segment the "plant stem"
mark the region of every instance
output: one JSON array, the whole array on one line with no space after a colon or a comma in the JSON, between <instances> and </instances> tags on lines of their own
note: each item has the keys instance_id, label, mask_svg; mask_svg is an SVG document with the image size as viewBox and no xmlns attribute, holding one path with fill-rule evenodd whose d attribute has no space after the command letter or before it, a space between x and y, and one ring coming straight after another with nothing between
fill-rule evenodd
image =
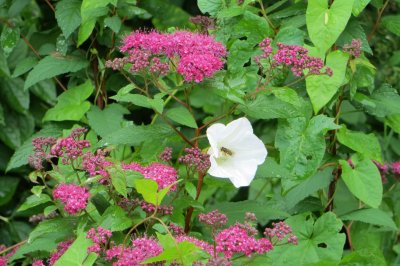
<instances>
[{"instance_id":1,"label":"plant stem","mask_svg":"<svg viewBox=\"0 0 400 266\"><path fill-rule=\"evenodd\" d=\"M29 240L24 240L20 242L1 251L0 250L0 255L7 253L7 252L12 250L26 243Z\"/></svg>"},{"instance_id":2,"label":"plant stem","mask_svg":"<svg viewBox=\"0 0 400 266\"><path fill-rule=\"evenodd\" d=\"M184 229L185 233L189 233L190 229L190 223L192 215L194 210L193 206L190 206L188 209L185 219L185 227ZM197 201L199 198L201 192L205 174L206 173L198 172L198 180L196 194L195 200Z\"/></svg>"},{"instance_id":3,"label":"plant stem","mask_svg":"<svg viewBox=\"0 0 400 266\"><path fill-rule=\"evenodd\" d=\"M381 17L383 13L389 2L389 0L386 0L386 1L380 10L378 10L377 18L373 27L367 38L367 41L370 42L372 38L379 26L381 19Z\"/></svg>"},{"instance_id":4,"label":"plant stem","mask_svg":"<svg viewBox=\"0 0 400 266\"><path fill-rule=\"evenodd\" d=\"M258 0L259 6L260 4L261 12L263 16L274 31L276 32L276 28L272 22L268 17L265 10L263 3L263 0Z\"/></svg>"}]
</instances>

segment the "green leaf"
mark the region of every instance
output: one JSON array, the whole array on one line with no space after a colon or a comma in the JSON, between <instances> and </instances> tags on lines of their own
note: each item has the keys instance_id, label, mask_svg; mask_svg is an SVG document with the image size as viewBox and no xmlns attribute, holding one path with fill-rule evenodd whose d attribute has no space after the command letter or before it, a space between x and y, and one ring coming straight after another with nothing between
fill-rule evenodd
<instances>
[{"instance_id":1,"label":"green leaf","mask_svg":"<svg viewBox=\"0 0 400 266\"><path fill-rule=\"evenodd\" d=\"M79 29L78 36L78 40L77 45L78 47L82 44L89 38L95 27L96 21L96 19L89 19L91 20L84 21L81 25Z\"/></svg>"},{"instance_id":2,"label":"green leaf","mask_svg":"<svg viewBox=\"0 0 400 266\"><path fill-rule=\"evenodd\" d=\"M400 36L400 15L389 15L383 17L381 22L383 26L391 32L398 36Z\"/></svg>"},{"instance_id":3,"label":"green leaf","mask_svg":"<svg viewBox=\"0 0 400 266\"><path fill-rule=\"evenodd\" d=\"M328 0L315 0L308 2L306 14L306 23L310 38L314 45L324 51L327 51L335 42L345 28L352 11L354 0L335 0L332 5L328 8Z\"/></svg>"},{"instance_id":4,"label":"green leaf","mask_svg":"<svg viewBox=\"0 0 400 266\"><path fill-rule=\"evenodd\" d=\"M33 68L37 63L38 61L36 57L27 57L22 60L23 61L18 62L18 63L11 77L14 78L15 78L27 72Z\"/></svg>"},{"instance_id":5,"label":"green leaf","mask_svg":"<svg viewBox=\"0 0 400 266\"><path fill-rule=\"evenodd\" d=\"M369 97L364 94L357 92L354 97L354 100L360 103L365 108L367 112L378 117L383 117L391 115L400 114L400 104L399 106L400 97L395 88L391 88L388 84L384 84L382 87L374 91L372 95Z\"/></svg>"},{"instance_id":6,"label":"green leaf","mask_svg":"<svg viewBox=\"0 0 400 266\"><path fill-rule=\"evenodd\" d=\"M387 262L380 249L372 248L362 248L364 249L360 249L352 251L352 252L345 256L343 258L339 265L342 266L349 266L376 265L382 265L386 266Z\"/></svg>"},{"instance_id":7,"label":"green leaf","mask_svg":"<svg viewBox=\"0 0 400 266\"><path fill-rule=\"evenodd\" d=\"M295 175L299 178L305 178L315 173L321 162L325 154L326 145L324 136L328 130L338 129L340 127L334 123L334 118L329 118L324 115L320 115L313 117L309 122L305 117L292 118L279 121L278 129L276 134L275 145L280 151L280 164L283 165Z\"/></svg>"},{"instance_id":8,"label":"green leaf","mask_svg":"<svg viewBox=\"0 0 400 266\"><path fill-rule=\"evenodd\" d=\"M10 77L10 71L8 65L7 59L2 49L0 49L0 77Z\"/></svg>"},{"instance_id":9,"label":"green leaf","mask_svg":"<svg viewBox=\"0 0 400 266\"><path fill-rule=\"evenodd\" d=\"M53 106L56 104L57 98L57 92L55 84L52 80L43 80L34 85L30 88L30 91L37 97L47 103Z\"/></svg>"},{"instance_id":10,"label":"green leaf","mask_svg":"<svg viewBox=\"0 0 400 266\"><path fill-rule=\"evenodd\" d=\"M302 46L304 43L305 32L297 28L290 26L286 26L288 27L281 28L274 39L274 43L283 43L291 45L298 45Z\"/></svg>"},{"instance_id":11,"label":"green leaf","mask_svg":"<svg viewBox=\"0 0 400 266\"><path fill-rule=\"evenodd\" d=\"M387 123L396 133L400 134L400 114L398 115L391 115L386 117L385 119L385 123Z\"/></svg>"},{"instance_id":12,"label":"green leaf","mask_svg":"<svg viewBox=\"0 0 400 266\"><path fill-rule=\"evenodd\" d=\"M56 55L50 55L45 57L41 60L39 62L28 75L25 84L24 89L27 89L38 82L46 79L54 77L58 75L70 72L76 72L88 66L88 62L83 59L71 56L64 57Z\"/></svg>"},{"instance_id":13,"label":"green leaf","mask_svg":"<svg viewBox=\"0 0 400 266\"><path fill-rule=\"evenodd\" d=\"M7 176L1 176L0 179L0 206L7 204L13 197L17 188L19 183L19 179L15 177Z\"/></svg>"},{"instance_id":14,"label":"green leaf","mask_svg":"<svg viewBox=\"0 0 400 266\"><path fill-rule=\"evenodd\" d=\"M87 249L92 245L93 245L93 241L90 239L86 238L86 233L80 233L73 243L71 245L59 259L55 262L54 266L61 266L65 265L74 266L81 266L82 264L85 260L88 255Z\"/></svg>"},{"instance_id":15,"label":"green leaf","mask_svg":"<svg viewBox=\"0 0 400 266\"><path fill-rule=\"evenodd\" d=\"M365 8L369 3L372 0L354 0L354 3L352 9L352 14L357 17Z\"/></svg>"},{"instance_id":16,"label":"green leaf","mask_svg":"<svg viewBox=\"0 0 400 266\"><path fill-rule=\"evenodd\" d=\"M127 187L125 175L124 171L120 168L122 167L115 167L111 168L108 168L108 170L110 174L112 184L116 191L120 194L126 198L127 198Z\"/></svg>"},{"instance_id":17,"label":"green leaf","mask_svg":"<svg viewBox=\"0 0 400 266\"><path fill-rule=\"evenodd\" d=\"M39 136L48 137L50 136L57 137L61 136L62 132L62 128L58 126L54 125L52 125L44 128L25 141L15 152L9 161L7 165L7 169L6 170L7 172L18 167L28 164L28 159L30 154L34 154L33 153L32 139Z\"/></svg>"},{"instance_id":18,"label":"green leaf","mask_svg":"<svg viewBox=\"0 0 400 266\"><path fill-rule=\"evenodd\" d=\"M100 226L113 232L120 231L122 231L132 226L133 222L127 215L125 211L120 207L115 205L113 205L106 209L99 221Z\"/></svg>"},{"instance_id":19,"label":"green leaf","mask_svg":"<svg viewBox=\"0 0 400 266\"><path fill-rule=\"evenodd\" d=\"M286 204L289 209L294 208L297 203L321 189L328 187L333 177L332 172L333 168L330 167L318 172L295 187L288 192L285 197L286 201Z\"/></svg>"},{"instance_id":20,"label":"green leaf","mask_svg":"<svg viewBox=\"0 0 400 266\"><path fill-rule=\"evenodd\" d=\"M243 37L247 37L246 40L250 45L255 45L261 42L265 37L273 35L273 30L269 26L268 22L264 18L257 15L249 11L246 11L241 18L238 23L234 26L232 34L238 38Z\"/></svg>"},{"instance_id":21,"label":"green leaf","mask_svg":"<svg viewBox=\"0 0 400 266\"><path fill-rule=\"evenodd\" d=\"M324 214L315 221L314 218L306 214L302 214L291 217L285 221L293 230L294 235L298 236L298 245L291 245L275 246L273 250L268 253L268 255L272 260L274 265L279 266L312 265L321 261L332 262L335 266L341 259L346 238L345 234L339 232L341 231L343 224L332 212L329 212ZM322 265L327 265L326 263Z\"/></svg>"},{"instance_id":22,"label":"green leaf","mask_svg":"<svg viewBox=\"0 0 400 266\"><path fill-rule=\"evenodd\" d=\"M383 162L382 157L382 153L381 149L380 144L377 138L373 133L369 134L366 134L362 132L355 132L347 129L344 123L341 128L337 133L337 137L339 142L344 145L361 154L367 158L375 160L381 163Z\"/></svg>"},{"instance_id":23,"label":"green leaf","mask_svg":"<svg viewBox=\"0 0 400 266\"><path fill-rule=\"evenodd\" d=\"M192 265L192 264L196 259L197 258L193 258L193 253L201 249L198 247L193 243L187 241L183 241L181 242L176 244L176 246L165 248L163 249L162 253L157 256L153 257L142 262L142 263L149 264L160 261L165 261L169 262L174 261L178 261L178 262L182 261L184 263L181 265ZM196 257L200 257L199 255L195 256Z\"/></svg>"},{"instance_id":24,"label":"green leaf","mask_svg":"<svg viewBox=\"0 0 400 266\"><path fill-rule=\"evenodd\" d=\"M223 0L197 0L197 3L198 7L203 14L208 13L212 16L216 16L219 11L224 8L223 2L224 4Z\"/></svg>"},{"instance_id":25,"label":"green leaf","mask_svg":"<svg viewBox=\"0 0 400 266\"><path fill-rule=\"evenodd\" d=\"M186 108L182 107L175 107L177 108L172 108L167 111L166 116L173 121L186 126L193 128L197 128L197 124L193 116Z\"/></svg>"},{"instance_id":26,"label":"green leaf","mask_svg":"<svg viewBox=\"0 0 400 266\"><path fill-rule=\"evenodd\" d=\"M118 33L120 30L122 24L121 20L118 16L114 16L112 17L108 17L104 20L104 24L105 26L110 28L113 32Z\"/></svg>"},{"instance_id":27,"label":"green leaf","mask_svg":"<svg viewBox=\"0 0 400 266\"><path fill-rule=\"evenodd\" d=\"M240 72L242 70L245 63L249 62L254 53L254 49L252 45L246 40L241 40L237 39L239 40L234 41L229 50L230 52L228 56L228 70L232 73Z\"/></svg>"},{"instance_id":28,"label":"green leaf","mask_svg":"<svg viewBox=\"0 0 400 266\"><path fill-rule=\"evenodd\" d=\"M100 215L103 215L107 208L110 207L110 204L106 198L100 193L97 193L91 197L90 196L90 200L96 208Z\"/></svg>"},{"instance_id":29,"label":"green leaf","mask_svg":"<svg viewBox=\"0 0 400 266\"><path fill-rule=\"evenodd\" d=\"M58 102L54 107L48 110L43 118L43 121L63 121L68 120L79 121L85 114L90 108L90 102L85 100L93 93L94 88L89 79L86 82L78 86L73 87L64 92L57 98Z\"/></svg>"},{"instance_id":30,"label":"green leaf","mask_svg":"<svg viewBox=\"0 0 400 266\"><path fill-rule=\"evenodd\" d=\"M41 194L40 196L34 195L29 196L23 204L19 207L17 211L20 212L37 206L48 202L50 202L53 200L46 194Z\"/></svg>"},{"instance_id":31,"label":"green leaf","mask_svg":"<svg viewBox=\"0 0 400 266\"><path fill-rule=\"evenodd\" d=\"M378 169L370 159L364 159L356 155L351 158L352 163L355 167L350 166L348 162L344 160L340 160L339 162L342 168L342 177L345 183L352 194L365 203L373 208L378 208L381 203L383 193L382 182L380 174Z\"/></svg>"},{"instance_id":32,"label":"green leaf","mask_svg":"<svg viewBox=\"0 0 400 266\"><path fill-rule=\"evenodd\" d=\"M58 24L62 31L66 39L78 28L81 23L81 14L80 16L81 4L82 2L79 0L60 0L56 6L55 16Z\"/></svg>"},{"instance_id":33,"label":"green leaf","mask_svg":"<svg viewBox=\"0 0 400 266\"><path fill-rule=\"evenodd\" d=\"M346 44L351 44L352 40L355 39L360 39L361 41L361 50L366 52L372 54L372 51L370 47L364 30L358 20L354 19L350 19L350 20L345 29L340 36L337 41L336 44L343 47Z\"/></svg>"},{"instance_id":34,"label":"green leaf","mask_svg":"<svg viewBox=\"0 0 400 266\"><path fill-rule=\"evenodd\" d=\"M343 215L339 217L343 220L358 221L375 225L388 227L393 230L397 231L398 230L396 225L393 220L388 213L383 211L379 209L360 209L344 215Z\"/></svg>"},{"instance_id":35,"label":"green leaf","mask_svg":"<svg viewBox=\"0 0 400 266\"><path fill-rule=\"evenodd\" d=\"M6 80L0 79L1 83L0 87L2 88L1 94L3 98L9 105L13 109L19 113L24 114L28 111L30 103L30 96L28 91L23 91L24 81L20 78L13 79L8 79Z\"/></svg>"},{"instance_id":36,"label":"green leaf","mask_svg":"<svg viewBox=\"0 0 400 266\"><path fill-rule=\"evenodd\" d=\"M321 108L325 106L332 98L336 93L340 86L344 85L346 69L349 55L343 52L336 50L336 51L329 53L326 60L326 65L332 69L333 75L330 77L326 75L313 75L306 78L306 88L312 104L313 105L314 113L317 114ZM314 2L319 2L317 1L311 1Z\"/></svg>"},{"instance_id":37,"label":"green leaf","mask_svg":"<svg viewBox=\"0 0 400 266\"><path fill-rule=\"evenodd\" d=\"M0 37L0 45L3 50L5 56L8 57L8 56L13 50L17 43L20 39L20 31L19 27L12 27L14 28L9 27L4 24L3 30Z\"/></svg>"},{"instance_id":38,"label":"green leaf","mask_svg":"<svg viewBox=\"0 0 400 266\"><path fill-rule=\"evenodd\" d=\"M122 124L125 120L123 118L124 115L129 114L129 111L125 108L118 104L110 104L106 108L102 110L96 106L92 106L87 115L89 125L97 134L103 138L108 135L117 130L122 128Z\"/></svg>"},{"instance_id":39,"label":"green leaf","mask_svg":"<svg viewBox=\"0 0 400 266\"><path fill-rule=\"evenodd\" d=\"M128 102L141 107L152 109L154 109L159 112L162 113L164 104L163 100L160 98L154 97L156 98L152 99L143 95L137 94L132 94L128 92L133 89L133 85L127 85L119 90L117 94L111 97L110 98L120 102Z\"/></svg>"},{"instance_id":40,"label":"green leaf","mask_svg":"<svg viewBox=\"0 0 400 266\"><path fill-rule=\"evenodd\" d=\"M244 222L245 214L249 210L255 214L259 222L264 223L270 220L282 219L289 217L288 213L282 210L278 209L274 206L268 204L257 202L253 200L244 200L246 201L230 202L220 202L213 205L209 207L207 211L211 211L217 209L228 217L228 224L233 224L236 222Z\"/></svg>"}]
</instances>

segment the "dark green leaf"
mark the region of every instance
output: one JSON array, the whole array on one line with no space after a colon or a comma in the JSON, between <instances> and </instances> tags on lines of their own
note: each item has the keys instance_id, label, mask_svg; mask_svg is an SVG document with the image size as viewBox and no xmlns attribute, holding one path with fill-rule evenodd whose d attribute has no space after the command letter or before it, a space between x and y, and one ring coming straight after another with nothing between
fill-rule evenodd
<instances>
[{"instance_id":1,"label":"dark green leaf","mask_svg":"<svg viewBox=\"0 0 400 266\"><path fill-rule=\"evenodd\" d=\"M9 79L5 80L1 79L1 82L0 86L2 90L1 93L2 97L6 100L9 106L16 111L23 114L26 113L29 108L30 100L29 92L23 90L24 85L24 81L18 77L14 79Z\"/></svg>"},{"instance_id":2,"label":"dark green leaf","mask_svg":"<svg viewBox=\"0 0 400 266\"><path fill-rule=\"evenodd\" d=\"M193 128L197 128L197 124L193 116L186 108L182 107L175 107L177 108L172 108L167 111L166 116L173 121L186 126Z\"/></svg>"},{"instance_id":3,"label":"dark green leaf","mask_svg":"<svg viewBox=\"0 0 400 266\"><path fill-rule=\"evenodd\" d=\"M122 115L129 114L129 111L120 105L118 104L112 104L107 106L104 110L100 110L97 106L92 106L87 115L90 127L100 136L104 138L106 136L116 131L117 130L122 128L122 124L124 120Z\"/></svg>"},{"instance_id":4,"label":"dark green leaf","mask_svg":"<svg viewBox=\"0 0 400 266\"><path fill-rule=\"evenodd\" d=\"M26 57L26 58L19 62L14 70L14 71L11 77L14 78L15 78L25 73L31 69L36 65L38 61L37 58L33 57Z\"/></svg>"},{"instance_id":5,"label":"dark green leaf","mask_svg":"<svg viewBox=\"0 0 400 266\"><path fill-rule=\"evenodd\" d=\"M29 196L23 204L19 207L17 211L21 212L22 211L32 208L37 206L51 201L51 198L46 194L41 194L40 196L34 195Z\"/></svg>"},{"instance_id":6,"label":"dark green leaf","mask_svg":"<svg viewBox=\"0 0 400 266\"><path fill-rule=\"evenodd\" d=\"M360 209L344 215L343 215L339 217L343 220L358 221L375 225L388 227L393 230L397 231L397 227L393 220L388 213L383 211L379 209Z\"/></svg>"},{"instance_id":7,"label":"dark green leaf","mask_svg":"<svg viewBox=\"0 0 400 266\"><path fill-rule=\"evenodd\" d=\"M20 38L20 31L19 27L13 27L13 28L6 26L4 26L0 38L0 44L3 50L6 57L11 53L16 45Z\"/></svg>"},{"instance_id":8,"label":"dark green leaf","mask_svg":"<svg viewBox=\"0 0 400 266\"><path fill-rule=\"evenodd\" d=\"M398 36L400 36L400 15L387 15L389 16L384 16L382 19L382 25L387 29Z\"/></svg>"},{"instance_id":9,"label":"dark green leaf","mask_svg":"<svg viewBox=\"0 0 400 266\"><path fill-rule=\"evenodd\" d=\"M117 206L110 206L103 214L99 222L100 226L113 232L118 231L122 231L132 226L133 221L127 216L125 212L121 207Z\"/></svg>"},{"instance_id":10,"label":"dark green leaf","mask_svg":"<svg viewBox=\"0 0 400 266\"><path fill-rule=\"evenodd\" d=\"M112 16L114 17L109 17L104 20L104 22L105 26L110 28L113 32L118 33L121 27L122 21L121 23L121 19L117 16Z\"/></svg>"},{"instance_id":11,"label":"dark green leaf","mask_svg":"<svg viewBox=\"0 0 400 266\"><path fill-rule=\"evenodd\" d=\"M7 204L13 197L19 183L19 179L17 177L5 176L1 176L0 179L0 206Z\"/></svg>"},{"instance_id":12,"label":"dark green leaf","mask_svg":"<svg viewBox=\"0 0 400 266\"><path fill-rule=\"evenodd\" d=\"M58 24L62 31L66 39L78 28L81 22L81 18L80 11L82 2L79 0L61 0L56 6L55 16Z\"/></svg>"},{"instance_id":13,"label":"dark green leaf","mask_svg":"<svg viewBox=\"0 0 400 266\"><path fill-rule=\"evenodd\" d=\"M212 16L216 16L219 11L224 7L223 3L225 3L221 0L197 0L197 3L199 8L202 13L208 13Z\"/></svg>"}]
</instances>

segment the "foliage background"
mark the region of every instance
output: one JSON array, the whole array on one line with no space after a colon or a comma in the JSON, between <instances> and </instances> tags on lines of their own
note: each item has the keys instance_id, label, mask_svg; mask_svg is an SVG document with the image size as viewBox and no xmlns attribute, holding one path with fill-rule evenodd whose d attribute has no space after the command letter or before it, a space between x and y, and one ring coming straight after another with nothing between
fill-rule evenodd
<instances>
[{"instance_id":1,"label":"foliage background","mask_svg":"<svg viewBox=\"0 0 400 266\"><path fill-rule=\"evenodd\" d=\"M244 94L255 87L257 71L251 59L257 52L256 46L265 36L287 44L311 45L318 37L311 35L313 22L306 22L307 5L314 1L289 0L273 1L261 1L175 0L64 0L58 1L2 0L0 4L1 35L0 40L0 171L0 242L8 246L26 239L35 226L27 220L32 215L41 212L43 205L20 212L16 211L30 193L31 184L29 178L30 169L27 165L27 157L31 149L30 141L32 136L45 135L61 136L63 129L69 129L76 123L90 126L101 137L112 141L117 147L113 156L118 159L139 158L144 162L152 160L167 143L182 146L169 132L153 134L161 140L153 145L145 139L138 139L140 132L120 131L120 135L111 134L110 128L132 121L137 125L148 125L153 117L153 110L130 103L115 104L113 98L127 82L122 75L104 67L105 61L120 55L117 48L122 38L135 29L156 29L167 32L173 27L194 30L200 28L189 21L191 16L207 13L216 19L216 28L209 31L229 48L227 69L214 80L204 82L192 95L192 105L203 112L196 119L201 120L218 115L237 103ZM343 102L340 121L353 131L373 133L383 153L371 158L388 162L399 161L400 152L400 103L398 94L400 69L400 29L399 0L354 0L350 21L333 46L333 51L356 38L361 38L365 57L354 75L349 67L346 71L347 83L341 90L352 91ZM318 175L309 176L306 180L292 180L280 153L287 140L275 136L294 126L277 120L290 118L285 110L293 107L266 98L262 101L246 102L239 109L253 119L256 131L269 148L270 157L256 175L270 180L260 196L269 203L263 210L265 222L281 217L276 213L269 216L264 211L276 209L288 211L292 214L313 212L318 218L325 210L317 196L328 192L327 188L331 180L318 179ZM384 186L383 202L377 212L356 216L353 212L359 203L340 180L337 184L334 211L342 220L351 222L351 244L348 236L344 248L348 253L351 246L356 251L345 257L350 261L356 257L360 260L385 260L390 264L399 263L400 247L397 237L397 227L400 222L397 179L390 178ZM255 208L254 201L258 201L258 191L253 186L249 189L227 190L213 196L219 201L242 201L244 208ZM339 139L348 148L341 151L341 160L355 151L366 155L372 142L367 138L360 149ZM335 117L334 107L339 96L335 94L334 100L322 104L317 113ZM66 90L84 82L89 79L92 83L79 91L71 91L64 103L58 96ZM294 85L300 96L306 96L306 82ZM322 238L340 242L335 233L324 232ZM276 82L277 86L291 77L284 73ZM220 211L229 211L231 204L219 205ZM130 151L131 146L147 148L141 151ZM324 56L324 52L311 49L312 53ZM328 167L320 176L330 176ZM300 254L306 247L300 246L296 254ZM263 179L257 179L255 183L263 185ZM215 88L211 94L206 87ZM285 209L276 207L286 203ZM331 158L323 158L327 163ZM163 142L165 135L169 139Z\"/></svg>"}]
</instances>

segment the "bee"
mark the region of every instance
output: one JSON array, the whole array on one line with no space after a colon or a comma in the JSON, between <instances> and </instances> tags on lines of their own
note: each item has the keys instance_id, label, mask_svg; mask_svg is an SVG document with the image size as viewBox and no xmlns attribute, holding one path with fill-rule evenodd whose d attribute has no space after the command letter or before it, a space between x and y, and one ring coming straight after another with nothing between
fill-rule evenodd
<instances>
[{"instance_id":1,"label":"bee","mask_svg":"<svg viewBox=\"0 0 400 266\"><path fill-rule=\"evenodd\" d=\"M230 149L223 147L221 147L220 150L222 152L226 155L231 156L233 155L233 153Z\"/></svg>"}]
</instances>

